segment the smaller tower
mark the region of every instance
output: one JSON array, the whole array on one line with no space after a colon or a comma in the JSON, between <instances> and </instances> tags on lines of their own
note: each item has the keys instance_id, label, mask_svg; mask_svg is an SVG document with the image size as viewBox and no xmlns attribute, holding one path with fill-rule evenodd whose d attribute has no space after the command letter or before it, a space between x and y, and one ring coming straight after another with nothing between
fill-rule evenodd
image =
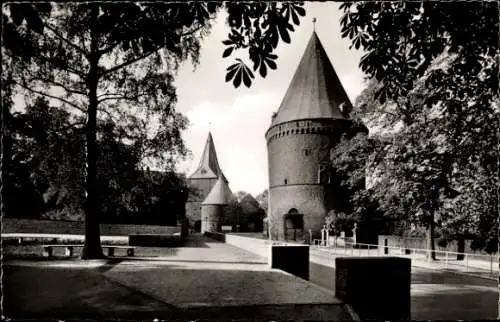
<instances>
[{"instance_id":1,"label":"smaller tower","mask_svg":"<svg viewBox=\"0 0 500 322\"><path fill-rule=\"evenodd\" d=\"M189 189L188 198L186 204L186 216L189 220L189 226L194 227L196 231L199 231L201 227L201 203L208 195L213 188L217 181L220 177L227 184L228 182L219 165L215 147L211 133L209 132L199 165L192 175L187 178L187 185Z\"/></svg>"},{"instance_id":2,"label":"smaller tower","mask_svg":"<svg viewBox=\"0 0 500 322\"><path fill-rule=\"evenodd\" d=\"M232 195L232 193L229 188L225 180L221 176L205 199L201 204L201 233L208 232L219 232L221 229L221 222L223 218L224 214L224 209L228 204Z\"/></svg>"}]
</instances>

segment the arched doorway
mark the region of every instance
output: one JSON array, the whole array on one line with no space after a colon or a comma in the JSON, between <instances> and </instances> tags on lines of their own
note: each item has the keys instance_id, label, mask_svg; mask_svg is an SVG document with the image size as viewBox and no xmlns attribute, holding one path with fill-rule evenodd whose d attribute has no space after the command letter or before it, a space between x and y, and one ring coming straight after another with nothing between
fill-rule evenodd
<instances>
[{"instance_id":1,"label":"arched doorway","mask_svg":"<svg viewBox=\"0 0 500 322\"><path fill-rule=\"evenodd\" d=\"M303 236L304 229L303 214L300 214L297 209L291 208L288 213L284 215L284 230L285 240L293 240L295 241Z\"/></svg>"},{"instance_id":2,"label":"arched doorway","mask_svg":"<svg viewBox=\"0 0 500 322\"><path fill-rule=\"evenodd\" d=\"M195 232L200 232L201 230L201 220L197 220L196 222L195 220L194 228Z\"/></svg>"}]
</instances>

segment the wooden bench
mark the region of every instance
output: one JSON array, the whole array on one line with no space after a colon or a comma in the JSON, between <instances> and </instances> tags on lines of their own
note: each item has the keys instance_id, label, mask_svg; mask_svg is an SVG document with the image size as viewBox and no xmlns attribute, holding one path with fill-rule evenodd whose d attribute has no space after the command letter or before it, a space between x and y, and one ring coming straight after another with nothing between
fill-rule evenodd
<instances>
[{"instance_id":1,"label":"wooden bench","mask_svg":"<svg viewBox=\"0 0 500 322\"><path fill-rule=\"evenodd\" d=\"M71 245L59 244L55 244L53 245L43 245L43 256L46 257L52 257L53 255L53 249L56 248L65 248L65 255L68 256L73 256L75 247L82 247L84 246L79 244L77 245Z\"/></svg>"},{"instance_id":2,"label":"wooden bench","mask_svg":"<svg viewBox=\"0 0 500 322\"><path fill-rule=\"evenodd\" d=\"M127 256L134 256L134 251L135 247L127 246L121 246L107 245L103 245L102 248L108 250L108 256L114 256L115 252L113 251L116 249L126 249L127 251Z\"/></svg>"},{"instance_id":3,"label":"wooden bench","mask_svg":"<svg viewBox=\"0 0 500 322\"><path fill-rule=\"evenodd\" d=\"M79 247L85 247L81 244L73 245L55 244L53 245L43 245L43 256L48 257L53 257L53 248L65 248L65 256L73 256L74 252L74 248ZM127 256L134 256L134 251L135 247L127 246L104 245L101 246L101 247L108 250L108 256L114 256L115 252L114 250L118 248L119 249L127 249Z\"/></svg>"}]
</instances>

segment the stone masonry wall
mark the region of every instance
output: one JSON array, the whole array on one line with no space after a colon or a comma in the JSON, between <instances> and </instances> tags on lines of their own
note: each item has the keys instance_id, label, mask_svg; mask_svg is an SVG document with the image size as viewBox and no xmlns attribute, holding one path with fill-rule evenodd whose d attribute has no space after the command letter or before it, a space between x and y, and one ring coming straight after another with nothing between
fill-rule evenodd
<instances>
[{"instance_id":1,"label":"stone masonry wall","mask_svg":"<svg viewBox=\"0 0 500 322\"><path fill-rule=\"evenodd\" d=\"M272 238L282 240L284 236L284 226L283 217L290 209L294 208L304 215L304 231L311 229L314 236L318 236L324 223L324 218L329 210L333 207L335 197L330 191L329 185L319 184L318 179L318 171L321 163L329 164L330 149L340 140L341 135L345 132L349 122L336 120L300 120L276 125L269 129L266 135L268 151L269 181L270 188L269 197L269 217L271 221L271 230Z\"/></svg>"},{"instance_id":2,"label":"stone masonry wall","mask_svg":"<svg viewBox=\"0 0 500 322\"><path fill-rule=\"evenodd\" d=\"M190 193L188 197L188 201L186 203L186 217L188 218L190 227L194 227L194 223L199 220L201 220L201 203L206 197L209 193L217 181L217 178L212 178L208 179L188 179L188 187L194 188L196 190L195 193Z\"/></svg>"},{"instance_id":3,"label":"stone masonry wall","mask_svg":"<svg viewBox=\"0 0 500 322\"><path fill-rule=\"evenodd\" d=\"M219 232L220 230L222 215L224 210L223 205L203 205L201 208L201 215L202 219L201 228L201 233L208 232Z\"/></svg>"}]
</instances>

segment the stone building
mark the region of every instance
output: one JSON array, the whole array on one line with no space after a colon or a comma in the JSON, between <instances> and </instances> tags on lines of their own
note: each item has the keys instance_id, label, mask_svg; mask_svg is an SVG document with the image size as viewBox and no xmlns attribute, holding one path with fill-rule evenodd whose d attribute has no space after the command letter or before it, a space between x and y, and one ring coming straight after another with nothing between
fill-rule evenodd
<instances>
[{"instance_id":1,"label":"stone building","mask_svg":"<svg viewBox=\"0 0 500 322\"><path fill-rule=\"evenodd\" d=\"M186 204L186 217L188 220L189 227L194 228L196 232L201 230L202 222L201 211L202 203L207 197L214 187L219 179L223 180L227 187L228 182L219 165L215 147L211 133L209 132L199 165L195 171L187 179L187 184L189 191L188 198Z\"/></svg>"},{"instance_id":2,"label":"stone building","mask_svg":"<svg viewBox=\"0 0 500 322\"><path fill-rule=\"evenodd\" d=\"M220 177L206 198L201 204L201 233L208 232L217 232L221 231L221 224L224 218L225 213L225 209L231 199L232 194L225 180L221 177Z\"/></svg>"},{"instance_id":3,"label":"stone building","mask_svg":"<svg viewBox=\"0 0 500 322\"><path fill-rule=\"evenodd\" d=\"M281 240L302 239L311 231L313 237L318 237L328 211L342 208L342 203L345 199L335 182L332 172L330 158L330 151L345 133L352 135L357 131L349 117L352 105L316 33L313 32L286 94L277 112L273 114L270 126L265 135L268 149L269 195L268 216L268 227L271 238Z\"/></svg>"}]
</instances>

